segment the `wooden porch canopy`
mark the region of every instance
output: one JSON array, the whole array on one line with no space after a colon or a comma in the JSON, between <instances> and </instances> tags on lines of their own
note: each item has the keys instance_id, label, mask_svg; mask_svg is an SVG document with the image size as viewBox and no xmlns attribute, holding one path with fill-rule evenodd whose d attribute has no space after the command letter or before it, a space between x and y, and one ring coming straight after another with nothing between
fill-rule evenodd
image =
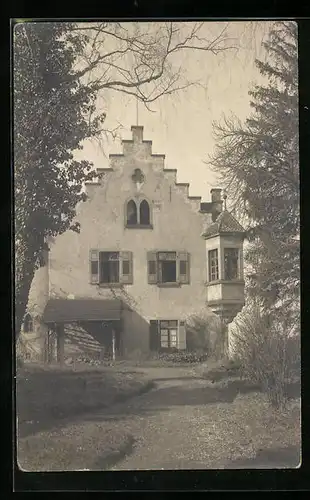
<instances>
[{"instance_id":1,"label":"wooden porch canopy","mask_svg":"<svg viewBox=\"0 0 310 500\"><path fill-rule=\"evenodd\" d=\"M82 321L116 321L121 319L121 310L124 309L124 305L121 300L115 299L110 299L106 300L102 299L50 299L45 308L43 316L43 321L48 324L51 323L70 323Z\"/></svg>"}]
</instances>

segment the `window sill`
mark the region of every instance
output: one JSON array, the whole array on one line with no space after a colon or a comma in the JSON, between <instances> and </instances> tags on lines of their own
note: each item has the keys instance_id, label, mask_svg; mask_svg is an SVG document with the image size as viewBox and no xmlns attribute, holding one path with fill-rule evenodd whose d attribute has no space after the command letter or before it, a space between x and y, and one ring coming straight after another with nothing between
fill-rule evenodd
<instances>
[{"instance_id":1,"label":"window sill","mask_svg":"<svg viewBox=\"0 0 310 500\"><path fill-rule=\"evenodd\" d=\"M244 285L245 283L243 279L235 279L231 280L219 280L209 281L205 283L207 285L205 286L210 286L220 284L242 284Z\"/></svg>"},{"instance_id":2,"label":"window sill","mask_svg":"<svg viewBox=\"0 0 310 500\"><path fill-rule=\"evenodd\" d=\"M130 225L126 224L125 227L127 229L153 229L153 225L151 224L141 225L143 224L132 224Z\"/></svg>"},{"instance_id":3,"label":"window sill","mask_svg":"<svg viewBox=\"0 0 310 500\"><path fill-rule=\"evenodd\" d=\"M157 286L161 288L177 288L181 287L181 284L180 283L176 283L172 282L173 283L157 283Z\"/></svg>"},{"instance_id":4,"label":"window sill","mask_svg":"<svg viewBox=\"0 0 310 500\"><path fill-rule=\"evenodd\" d=\"M99 287L102 288L120 288L122 287L122 283L99 283Z\"/></svg>"}]
</instances>

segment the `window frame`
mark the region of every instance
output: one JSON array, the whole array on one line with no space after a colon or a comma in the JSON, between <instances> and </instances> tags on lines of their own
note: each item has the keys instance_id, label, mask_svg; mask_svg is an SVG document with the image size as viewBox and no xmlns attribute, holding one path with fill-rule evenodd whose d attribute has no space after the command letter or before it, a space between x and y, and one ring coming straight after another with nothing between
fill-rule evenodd
<instances>
[{"instance_id":1,"label":"window frame","mask_svg":"<svg viewBox=\"0 0 310 500\"><path fill-rule=\"evenodd\" d=\"M153 229L152 216L153 211L151 202L145 197L144 196L138 199L134 197L130 197L125 203L125 208L124 212L125 218L125 228L128 229ZM149 210L149 223L147 224L141 224L140 221L140 209L142 202L146 202L148 204ZM137 222L134 224L130 224L129 225L127 216L128 210L128 205L131 201L135 203L136 208Z\"/></svg>"},{"instance_id":2,"label":"window frame","mask_svg":"<svg viewBox=\"0 0 310 500\"><path fill-rule=\"evenodd\" d=\"M223 280L226 281L231 281L240 280L240 249L237 247L224 247L223 252ZM231 278L227 277L226 272L226 263L225 265L226 259L226 252L230 252L228 251L233 251L235 252L237 257L236 268L236 276Z\"/></svg>"},{"instance_id":3,"label":"window frame","mask_svg":"<svg viewBox=\"0 0 310 500\"><path fill-rule=\"evenodd\" d=\"M135 200L131 198L131 199L127 201L126 206L125 214L126 224L126 228L127 226L129 227L136 226L138 223L139 217L138 208L136 200ZM135 208L135 221L134 223L130 223L128 217L128 209L130 204L134 204Z\"/></svg>"},{"instance_id":4,"label":"window frame","mask_svg":"<svg viewBox=\"0 0 310 500\"><path fill-rule=\"evenodd\" d=\"M129 251L123 251L112 249L102 249L90 249L89 253L90 257L90 285L96 285L100 287L120 287L124 285L129 285L133 284L133 252ZM109 254L113 253L118 254L118 259L116 259L118 262L118 277L119 281L115 282L111 282L101 281L102 273L101 269L102 255L105 254ZM127 266L124 270L124 263Z\"/></svg>"},{"instance_id":5,"label":"window frame","mask_svg":"<svg viewBox=\"0 0 310 500\"><path fill-rule=\"evenodd\" d=\"M179 321L177 320L173 320L169 319L171 320L158 320L159 338L160 350L163 351L170 351L177 350L178 348L179 323ZM167 331L167 346L163 346L162 343L162 331ZM173 331L175 331L175 343L173 346L171 342L172 332ZM167 325L162 325L162 323L167 323Z\"/></svg>"},{"instance_id":6,"label":"window frame","mask_svg":"<svg viewBox=\"0 0 310 500\"><path fill-rule=\"evenodd\" d=\"M24 318L23 325L23 333L28 334L30 334L34 332L34 321L32 315L28 312L27 312ZM27 324L27 329L26 327Z\"/></svg>"},{"instance_id":7,"label":"window frame","mask_svg":"<svg viewBox=\"0 0 310 500\"><path fill-rule=\"evenodd\" d=\"M184 284L190 284L190 255L187 251L167 250L159 250L155 251L151 251L147 252L147 268L148 284L155 284L159 287L179 287ZM170 261L175 262L176 270L176 277L175 281L162 281L162 267L161 262L168 262ZM175 259L164 259L164 254L175 254ZM183 271L186 270L186 275L181 270ZM184 268L184 262L186 267ZM180 268L182 263L182 269ZM152 266L152 269L149 268ZM149 272L152 270L153 272Z\"/></svg>"},{"instance_id":8,"label":"window frame","mask_svg":"<svg viewBox=\"0 0 310 500\"><path fill-rule=\"evenodd\" d=\"M219 252L218 248L215 248L208 250L208 279L209 283L219 281ZM212 252L216 252L216 257L212 257ZM216 263L214 264L212 263L215 259Z\"/></svg>"},{"instance_id":9,"label":"window frame","mask_svg":"<svg viewBox=\"0 0 310 500\"><path fill-rule=\"evenodd\" d=\"M98 275L99 285L102 286L109 286L120 285L121 283L121 272L122 260L120 257L120 252L118 251L114 251L116 252L111 251L99 250L99 257L98 261L99 271ZM118 262L118 281L110 281L112 282L105 281L101 281L102 273L102 264L103 258L102 260L102 255L107 254L111 254L113 253L117 254L118 258L116 259L108 259L108 262Z\"/></svg>"}]
</instances>

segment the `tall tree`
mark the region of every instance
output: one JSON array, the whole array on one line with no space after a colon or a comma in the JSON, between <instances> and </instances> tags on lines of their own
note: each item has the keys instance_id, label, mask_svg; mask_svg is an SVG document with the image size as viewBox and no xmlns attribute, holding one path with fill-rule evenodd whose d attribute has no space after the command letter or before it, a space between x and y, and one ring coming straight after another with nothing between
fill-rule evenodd
<instances>
[{"instance_id":1,"label":"tall tree","mask_svg":"<svg viewBox=\"0 0 310 500\"><path fill-rule=\"evenodd\" d=\"M246 256L251 272L249 276L248 291L260 299L263 306L269 310L281 308L281 313L298 312L296 305L299 295L299 159L298 136L298 77L297 26L296 22L284 21L275 23L264 46L266 50L266 61L256 61L259 71L267 79L264 85L257 85L249 92L253 112L243 124L237 117L226 118L222 124L214 123L215 136L217 143L215 152L210 159L210 163L214 170L219 173L224 186L234 201L232 208L242 215L248 226L249 247Z\"/></svg>"},{"instance_id":2,"label":"tall tree","mask_svg":"<svg viewBox=\"0 0 310 500\"><path fill-rule=\"evenodd\" d=\"M98 98L106 91L122 92L134 96L148 106L163 95L170 94L196 83L187 79L179 59L173 57L186 50L200 50L215 54L228 48L225 28L212 40L202 35L203 23L84 23L20 22L15 25L13 39L14 85L14 173L15 195L15 290L16 335L19 335L28 299L30 287L36 268L42 264L42 254L46 246L46 238L62 233L69 229L79 231L79 224L73 224L76 204L86 199L82 189L84 182L94 177L91 162L74 160L75 151L82 148L84 139L99 137L104 130L105 113L98 112Z\"/></svg>"}]
</instances>

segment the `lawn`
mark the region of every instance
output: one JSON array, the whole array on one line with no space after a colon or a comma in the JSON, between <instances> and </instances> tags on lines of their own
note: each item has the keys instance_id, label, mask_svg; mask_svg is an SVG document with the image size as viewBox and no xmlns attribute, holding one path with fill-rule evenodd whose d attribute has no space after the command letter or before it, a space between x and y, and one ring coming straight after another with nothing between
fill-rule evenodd
<instances>
[{"instance_id":1,"label":"lawn","mask_svg":"<svg viewBox=\"0 0 310 500\"><path fill-rule=\"evenodd\" d=\"M299 466L301 459L301 411L300 382L296 381L288 386L288 398L285 408L277 409L271 406L266 395L256 386L241 378L238 369L233 365L212 365L201 364L198 369L199 374L208 382L211 391L218 392L218 403L209 407L210 417L216 419L216 426L212 426L212 431L209 436L209 444L213 443L208 449L208 464L217 463L219 468L277 468L286 467L293 468Z\"/></svg>"},{"instance_id":2,"label":"lawn","mask_svg":"<svg viewBox=\"0 0 310 500\"><path fill-rule=\"evenodd\" d=\"M91 367L87 366L67 367L62 368L55 366L26 365L18 371L16 382L16 404L19 426L24 428L31 425L35 428L49 426L55 421L96 409L106 407L125 398L144 390L147 386L148 380L145 374L120 367Z\"/></svg>"},{"instance_id":3,"label":"lawn","mask_svg":"<svg viewBox=\"0 0 310 500\"><path fill-rule=\"evenodd\" d=\"M18 439L18 460L22 469L31 470L41 470L44 463L44 470L49 470L51 460L59 470L70 467L79 468L84 463L89 463L89 457L83 456L83 450L96 450L95 456L105 461L128 447L131 441L131 436L120 429L117 436L111 434L108 427L84 421L75 425L73 420L82 414L110 406L149 389L151 385L145 374L119 367L93 367L85 366L67 367L31 365L26 364L23 368L18 370L16 381L16 410L18 421L17 427Z\"/></svg>"},{"instance_id":4,"label":"lawn","mask_svg":"<svg viewBox=\"0 0 310 500\"><path fill-rule=\"evenodd\" d=\"M17 455L20 468L25 471L72 471L83 470L85 466L90 467L90 470L102 470L112 465L120 459L131 450L133 443L133 438L126 430L121 428L115 434L115 425L110 425L106 422L103 423L85 420L74 424L68 424L61 428L37 433L37 434L19 439L17 447L18 451Z\"/></svg>"}]
</instances>

